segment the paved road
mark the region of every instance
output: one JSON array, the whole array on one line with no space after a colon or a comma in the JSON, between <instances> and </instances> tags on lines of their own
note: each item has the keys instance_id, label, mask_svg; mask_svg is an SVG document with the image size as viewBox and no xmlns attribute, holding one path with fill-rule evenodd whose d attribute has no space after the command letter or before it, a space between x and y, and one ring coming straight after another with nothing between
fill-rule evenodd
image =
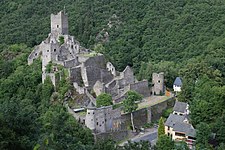
<instances>
[{"instance_id":1,"label":"paved road","mask_svg":"<svg viewBox=\"0 0 225 150\"><path fill-rule=\"evenodd\" d=\"M144 141L148 141L151 142L157 139L157 131L154 132L145 134L145 135L132 139L131 141L136 142L138 142L142 140Z\"/></svg>"},{"instance_id":2,"label":"paved road","mask_svg":"<svg viewBox=\"0 0 225 150\"><path fill-rule=\"evenodd\" d=\"M152 128L150 129L143 134L140 134L130 139L129 140L133 142L138 142L142 140L144 141L148 141L153 145L156 143L157 139L157 128ZM122 146L127 143L129 142L126 141L120 144L118 145Z\"/></svg>"}]
</instances>

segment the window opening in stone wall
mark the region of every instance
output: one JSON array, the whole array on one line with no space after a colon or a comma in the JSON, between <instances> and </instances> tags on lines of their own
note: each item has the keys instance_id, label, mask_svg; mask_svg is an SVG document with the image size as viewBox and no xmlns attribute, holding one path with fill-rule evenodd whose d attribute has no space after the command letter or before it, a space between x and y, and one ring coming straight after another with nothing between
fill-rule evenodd
<instances>
[{"instance_id":1,"label":"window opening in stone wall","mask_svg":"<svg viewBox=\"0 0 225 150\"><path fill-rule=\"evenodd\" d=\"M160 83L160 80L158 80L158 83Z\"/></svg>"},{"instance_id":2,"label":"window opening in stone wall","mask_svg":"<svg viewBox=\"0 0 225 150\"><path fill-rule=\"evenodd\" d=\"M96 124L98 125L98 121Z\"/></svg>"},{"instance_id":3,"label":"window opening in stone wall","mask_svg":"<svg viewBox=\"0 0 225 150\"><path fill-rule=\"evenodd\" d=\"M56 52L56 49L54 49L54 52Z\"/></svg>"},{"instance_id":4,"label":"window opening in stone wall","mask_svg":"<svg viewBox=\"0 0 225 150\"><path fill-rule=\"evenodd\" d=\"M59 25L57 25L57 28L59 28Z\"/></svg>"},{"instance_id":5,"label":"window opening in stone wall","mask_svg":"<svg viewBox=\"0 0 225 150\"><path fill-rule=\"evenodd\" d=\"M49 52L49 50L46 51Z\"/></svg>"}]
</instances>

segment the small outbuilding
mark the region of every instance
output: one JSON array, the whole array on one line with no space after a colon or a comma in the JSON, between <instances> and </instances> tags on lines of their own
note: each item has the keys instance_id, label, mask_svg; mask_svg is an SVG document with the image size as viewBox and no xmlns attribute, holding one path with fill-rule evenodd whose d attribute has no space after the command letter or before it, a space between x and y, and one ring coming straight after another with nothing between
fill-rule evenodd
<instances>
[{"instance_id":1,"label":"small outbuilding","mask_svg":"<svg viewBox=\"0 0 225 150\"><path fill-rule=\"evenodd\" d=\"M173 84L173 88L175 92L180 92L181 90L182 85L182 81L180 77L176 77L176 78Z\"/></svg>"}]
</instances>

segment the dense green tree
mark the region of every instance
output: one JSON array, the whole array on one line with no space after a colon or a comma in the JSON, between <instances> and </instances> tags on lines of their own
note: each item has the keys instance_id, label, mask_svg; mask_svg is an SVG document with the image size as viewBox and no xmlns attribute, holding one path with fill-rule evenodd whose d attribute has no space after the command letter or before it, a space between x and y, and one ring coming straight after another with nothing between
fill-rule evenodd
<instances>
[{"instance_id":1,"label":"dense green tree","mask_svg":"<svg viewBox=\"0 0 225 150\"><path fill-rule=\"evenodd\" d=\"M134 142L128 141L128 143L124 145L125 146L121 149L124 150L140 150L138 149L143 150L151 150L151 144L147 141Z\"/></svg>"},{"instance_id":2,"label":"dense green tree","mask_svg":"<svg viewBox=\"0 0 225 150\"><path fill-rule=\"evenodd\" d=\"M97 142L94 147L93 150L117 150L118 148L116 146L116 142L112 140L108 139L110 140L101 140L97 141Z\"/></svg>"},{"instance_id":3,"label":"dense green tree","mask_svg":"<svg viewBox=\"0 0 225 150\"><path fill-rule=\"evenodd\" d=\"M159 121L158 133L158 137L163 136L161 135L165 135L165 128L164 123L164 119L161 117Z\"/></svg>"},{"instance_id":4,"label":"dense green tree","mask_svg":"<svg viewBox=\"0 0 225 150\"><path fill-rule=\"evenodd\" d=\"M202 148L207 148L209 146L208 142L210 138L211 134L211 130L208 124L201 122L203 123L198 124L197 128L196 143L197 147Z\"/></svg>"},{"instance_id":5,"label":"dense green tree","mask_svg":"<svg viewBox=\"0 0 225 150\"><path fill-rule=\"evenodd\" d=\"M134 91L128 91L126 95L126 97L123 101L124 111L130 113L131 117L131 120L133 131L135 131L133 120L133 111L135 111L138 107L137 101L140 101L142 98L142 96L136 92Z\"/></svg>"},{"instance_id":6,"label":"dense green tree","mask_svg":"<svg viewBox=\"0 0 225 150\"><path fill-rule=\"evenodd\" d=\"M159 137L156 143L156 147L155 145L156 150L173 150L174 148L174 141L172 141L172 139L166 135L163 135Z\"/></svg>"},{"instance_id":7,"label":"dense green tree","mask_svg":"<svg viewBox=\"0 0 225 150\"><path fill-rule=\"evenodd\" d=\"M189 150L189 147L188 147L186 142L182 141L178 142L177 143L176 141L174 150Z\"/></svg>"},{"instance_id":8,"label":"dense green tree","mask_svg":"<svg viewBox=\"0 0 225 150\"><path fill-rule=\"evenodd\" d=\"M112 96L111 95L106 93L101 93L103 94L98 95L96 99L96 103L97 107L106 106L112 105L113 104L112 101Z\"/></svg>"},{"instance_id":9,"label":"dense green tree","mask_svg":"<svg viewBox=\"0 0 225 150\"><path fill-rule=\"evenodd\" d=\"M89 145L93 144L93 137L90 130L82 127L74 118L67 113L65 108L62 107L64 106L58 105L54 105L49 108L46 113L41 116L40 118L42 126L41 132L42 132L39 140L42 141L48 140L49 144L47 145L56 149L72 149L77 146L75 145L78 144L85 145Z\"/></svg>"}]
</instances>

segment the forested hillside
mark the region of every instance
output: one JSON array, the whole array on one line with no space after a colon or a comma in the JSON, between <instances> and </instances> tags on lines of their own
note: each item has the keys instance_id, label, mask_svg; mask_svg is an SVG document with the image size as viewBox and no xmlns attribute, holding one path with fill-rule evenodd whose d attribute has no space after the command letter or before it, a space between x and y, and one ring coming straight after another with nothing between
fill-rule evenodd
<instances>
[{"instance_id":1,"label":"forested hillside","mask_svg":"<svg viewBox=\"0 0 225 150\"><path fill-rule=\"evenodd\" d=\"M132 66L138 78L142 79L146 78L151 81L151 73L157 71L164 71L166 76L166 83L167 87L171 87L176 76L181 76L183 80L183 87L182 92L179 96L180 100L189 102L192 114L191 119L193 124L199 131L197 139L198 148L202 149L222 145L225 141L225 97L224 93L225 87L225 0L125 0L121 1L115 0L7 0L0 0L0 7L0 104L0 126L2 126L0 133L6 139L0 139L2 145L1 149L11 145L10 141L19 149L32 149L37 143L41 146L58 146L60 142L68 146L74 146L73 144L80 146L89 145L93 145L93 140L89 130L81 128L82 130L76 131L74 126L80 126L66 112L66 110L59 104L51 104L49 100L53 92L51 83L41 84L41 73L40 62L37 62L31 66L26 65L26 59L32 48L46 38L50 30L50 14L57 12L65 7L69 17L69 26L70 34L75 36L78 41L84 46L105 54L119 70L123 70L127 64ZM65 141L60 141L62 134L71 129L73 132L66 135ZM73 137L77 137L77 143L70 143ZM211 143L212 139L211 133L216 133L215 139ZM51 126L53 122L57 122L56 126ZM109 37L105 37L105 32L108 32ZM65 149L68 147L59 147L59 149ZM88 141L83 139L90 137Z\"/></svg>"}]
</instances>

